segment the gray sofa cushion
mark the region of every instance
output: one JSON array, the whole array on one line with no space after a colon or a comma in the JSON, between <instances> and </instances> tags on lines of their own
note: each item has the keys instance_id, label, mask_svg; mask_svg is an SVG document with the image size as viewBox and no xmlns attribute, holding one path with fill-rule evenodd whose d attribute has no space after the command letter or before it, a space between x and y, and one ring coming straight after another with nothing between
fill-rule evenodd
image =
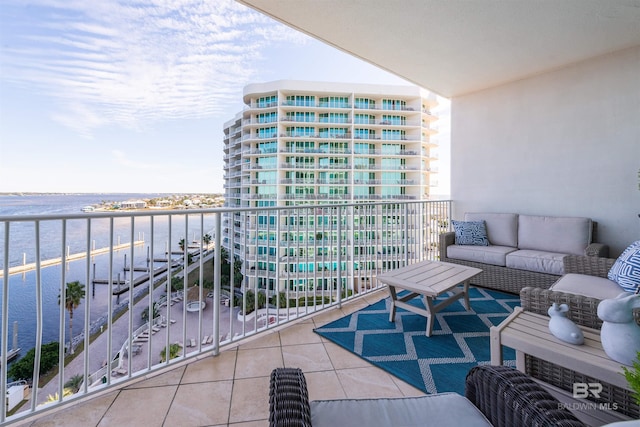
<instances>
[{"instance_id":1,"label":"gray sofa cushion","mask_svg":"<svg viewBox=\"0 0 640 427\"><path fill-rule=\"evenodd\" d=\"M556 217L525 215L519 215L518 222L518 248L578 255L583 255L587 246L591 243L592 235L592 222L590 218L570 217Z\"/></svg>"},{"instance_id":2,"label":"gray sofa cushion","mask_svg":"<svg viewBox=\"0 0 640 427\"><path fill-rule=\"evenodd\" d=\"M552 285L550 290L586 296L602 300L614 298L626 291L616 283L606 278L582 274L569 273L565 275Z\"/></svg>"},{"instance_id":3,"label":"gray sofa cushion","mask_svg":"<svg viewBox=\"0 0 640 427\"><path fill-rule=\"evenodd\" d=\"M428 426L491 426L485 416L467 398L455 393L440 393L431 395L417 397L369 399L349 399L312 401L310 405L311 415L311 426L316 427L351 427Z\"/></svg>"},{"instance_id":4,"label":"gray sofa cushion","mask_svg":"<svg viewBox=\"0 0 640 427\"><path fill-rule=\"evenodd\" d=\"M564 271L563 258L566 254L536 250L517 250L506 255L506 267L537 272L558 275L562 275Z\"/></svg>"},{"instance_id":5,"label":"gray sofa cushion","mask_svg":"<svg viewBox=\"0 0 640 427\"><path fill-rule=\"evenodd\" d=\"M488 238L491 245L518 247L518 214L504 213L465 213L465 221L485 221L486 229Z\"/></svg>"},{"instance_id":6,"label":"gray sofa cushion","mask_svg":"<svg viewBox=\"0 0 640 427\"><path fill-rule=\"evenodd\" d=\"M494 265L506 267L506 255L518 249L506 246L479 246L457 245L451 245L447 247L447 257L449 258Z\"/></svg>"}]
</instances>

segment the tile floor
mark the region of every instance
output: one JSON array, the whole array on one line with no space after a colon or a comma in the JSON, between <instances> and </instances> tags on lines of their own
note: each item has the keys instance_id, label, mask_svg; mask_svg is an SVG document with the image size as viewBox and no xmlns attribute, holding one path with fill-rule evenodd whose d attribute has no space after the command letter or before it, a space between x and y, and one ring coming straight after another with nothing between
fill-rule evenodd
<instances>
[{"instance_id":1,"label":"tile floor","mask_svg":"<svg viewBox=\"0 0 640 427\"><path fill-rule=\"evenodd\" d=\"M181 427L202 426L226 426L249 427L268 426L268 393L270 372L277 367L300 367L305 373L311 399L387 397L418 396L423 393L314 333L313 329L388 296L385 289L342 305L341 309L334 308L245 341L233 348L226 348L217 356L203 356L151 377L131 380L122 387L27 420L17 425L34 427L63 426L101 427L116 426L177 426Z\"/></svg>"}]
</instances>

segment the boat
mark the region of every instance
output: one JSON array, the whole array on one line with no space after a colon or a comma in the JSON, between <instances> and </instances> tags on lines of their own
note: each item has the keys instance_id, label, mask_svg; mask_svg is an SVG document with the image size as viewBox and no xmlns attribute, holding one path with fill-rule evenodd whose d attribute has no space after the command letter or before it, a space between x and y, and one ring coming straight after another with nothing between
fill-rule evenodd
<instances>
[{"instance_id":1,"label":"boat","mask_svg":"<svg viewBox=\"0 0 640 427\"><path fill-rule=\"evenodd\" d=\"M86 206L81 209L82 212L93 212L95 211L95 207L91 206Z\"/></svg>"}]
</instances>

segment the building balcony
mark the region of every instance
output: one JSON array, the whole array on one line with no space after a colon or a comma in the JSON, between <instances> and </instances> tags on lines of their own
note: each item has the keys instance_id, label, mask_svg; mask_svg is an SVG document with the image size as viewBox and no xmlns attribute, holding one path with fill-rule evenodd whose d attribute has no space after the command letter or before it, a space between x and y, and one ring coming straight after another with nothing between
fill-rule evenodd
<instances>
[{"instance_id":1,"label":"building balcony","mask_svg":"<svg viewBox=\"0 0 640 427\"><path fill-rule=\"evenodd\" d=\"M367 391L366 381L373 381L396 397L419 392L338 348L322 341L311 329L386 296L386 291L375 282L375 275L385 270L375 263L393 257L400 265L434 257L435 253L429 249L429 224L417 205L439 203L449 211L449 202L394 202L391 212L386 204L346 204L297 207L196 209L185 211L93 212L59 216L0 217L3 232L2 297L2 332L7 332L15 317L16 298L34 299L34 310L19 310L25 317L20 320L21 356L34 347L37 355L33 372L39 372L46 344L54 342L59 354L65 355L57 375L28 377L24 403L0 412L0 425L23 423L34 426L55 424L110 425L222 425L254 422L262 426L268 417L268 375L274 367L295 365L324 377L327 396L360 396ZM263 278L284 281L320 275L331 278L343 277L349 285L348 297L336 298L341 289L301 291L333 299L333 303L319 307L267 308L239 318L240 307L246 307L249 292L263 292L269 299L277 293L248 280ZM329 224L303 227L307 236L324 238L281 240L269 232L289 229L286 222L274 224L263 238L247 239L241 229L234 235L228 234L232 217L263 215L271 209L277 221L307 221L310 214L343 219ZM251 254L247 245L258 245L275 254L302 253L310 247L342 248L342 262L350 265L343 270L287 273L281 256ZM383 245L381 241L353 237L358 228L371 232L371 226L379 233L410 233L403 237L384 237L384 246L413 247L413 254L380 256L378 249L367 256L355 255L355 245ZM223 252L213 248L225 248L228 253L245 254L244 279L235 298L214 271L224 271ZM65 306L54 303L65 284L76 280L84 284L85 295L74 312L72 334ZM7 355L0 357L4 377L0 387L6 393L9 380ZM65 384L72 378L82 379L77 392L65 396ZM318 262L336 262L337 254L316 257ZM373 279L366 287L354 279L364 274ZM258 263L276 263L277 268L248 268ZM234 260L228 260L231 275L240 275ZM374 216L381 218L365 226L356 221ZM176 346L168 361L161 358L169 346ZM351 265L356 260L373 266L365 270ZM141 312L154 312L152 322L142 319ZM393 215L394 224L384 222L380 216ZM343 382L352 376L359 378L353 382ZM27 287L28 297L19 295ZM350 383L349 391L339 385ZM85 330L92 339L85 340Z\"/></svg>"}]
</instances>

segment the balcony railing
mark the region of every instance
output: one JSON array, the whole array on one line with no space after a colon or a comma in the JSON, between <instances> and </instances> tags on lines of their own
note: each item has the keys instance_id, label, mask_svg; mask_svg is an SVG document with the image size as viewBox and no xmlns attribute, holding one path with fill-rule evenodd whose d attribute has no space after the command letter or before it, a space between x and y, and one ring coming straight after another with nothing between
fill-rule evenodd
<instances>
[{"instance_id":1,"label":"balcony railing","mask_svg":"<svg viewBox=\"0 0 640 427\"><path fill-rule=\"evenodd\" d=\"M379 288L376 277L380 272L426 259L436 259L438 234L449 227L450 201L427 201L413 202L390 200L383 203L350 204L291 207L193 209L180 211L95 212L66 215L24 216L0 216L1 325L0 390L8 399L19 387L24 399L18 406L1 405L0 426L97 392L203 354L217 354L224 346ZM19 360L12 361L10 326L17 326ZM16 373L11 364L27 360L33 374ZM85 295L73 298L72 282L79 282ZM235 224L248 224L262 222L239 233ZM223 219L227 229L232 218L235 231L223 232Z\"/></svg>"}]
</instances>

